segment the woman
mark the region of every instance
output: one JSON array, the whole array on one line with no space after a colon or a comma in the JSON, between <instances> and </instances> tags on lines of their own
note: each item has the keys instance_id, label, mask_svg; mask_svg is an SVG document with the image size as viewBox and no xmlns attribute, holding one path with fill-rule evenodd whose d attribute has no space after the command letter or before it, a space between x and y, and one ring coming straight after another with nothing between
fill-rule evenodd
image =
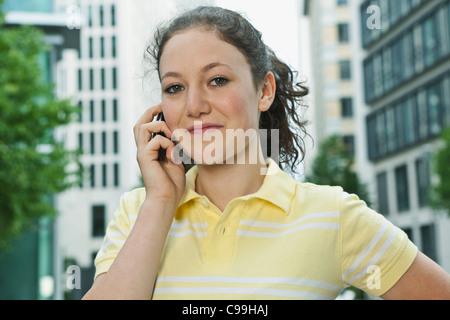
<instances>
[{"instance_id":1,"label":"woman","mask_svg":"<svg viewBox=\"0 0 450 320\"><path fill-rule=\"evenodd\" d=\"M92 299L333 299L348 285L356 286L374 295L388 299L401 298L450 298L450 280L445 271L417 250L404 233L368 207L355 196L346 194L341 188L298 183L280 169L276 161L265 157L262 138L252 133L275 129L269 132L271 150L267 154L280 153L280 165L289 165L294 169L300 158L298 150L303 153L301 134L306 131L295 110L308 90L299 85L294 85L292 71L265 46L258 31L238 13L215 7L200 7L182 15L157 33L154 46L148 49L155 59L162 87L162 103L146 111L134 128L137 147L137 157L145 187L123 195L113 222L109 225L102 248L96 258L96 280L85 298ZM197 164L186 173L180 157L185 161L191 159ZM161 121L152 121L159 115L164 115ZM166 159L160 157L161 149Z\"/></svg>"}]
</instances>

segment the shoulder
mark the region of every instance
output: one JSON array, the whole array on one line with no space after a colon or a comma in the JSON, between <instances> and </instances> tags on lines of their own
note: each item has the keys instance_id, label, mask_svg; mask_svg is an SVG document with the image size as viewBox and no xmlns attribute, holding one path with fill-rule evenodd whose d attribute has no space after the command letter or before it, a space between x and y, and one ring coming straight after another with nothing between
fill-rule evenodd
<instances>
[{"instance_id":1,"label":"shoulder","mask_svg":"<svg viewBox=\"0 0 450 320\"><path fill-rule=\"evenodd\" d=\"M340 211L342 201L347 193L339 186L319 185L307 182L302 182L296 181L295 190L295 194L293 198L293 203L299 205L303 208L310 208L316 211Z\"/></svg>"},{"instance_id":2,"label":"shoulder","mask_svg":"<svg viewBox=\"0 0 450 320\"><path fill-rule=\"evenodd\" d=\"M341 186L318 185L313 183L297 182L296 184L296 190L292 202L293 207L291 208L293 212L303 212L308 211L313 213L320 212L334 212L339 215L341 222L345 224L352 223L357 221L366 220L370 222L384 218L368 206L365 201L361 200L358 195L346 192Z\"/></svg>"},{"instance_id":3,"label":"shoulder","mask_svg":"<svg viewBox=\"0 0 450 320\"><path fill-rule=\"evenodd\" d=\"M137 217L140 208L142 204L145 199L146 193L145 188L139 188L123 193L121 197L120 196L120 201L118 209L116 213L116 217L121 215L126 217L128 219L132 219Z\"/></svg>"},{"instance_id":4,"label":"shoulder","mask_svg":"<svg viewBox=\"0 0 450 320\"><path fill-rule=\"evenodd\" d=\"M136 188L136 189L123 193L123 194L120 199L121 203L131 206L136 205L140 206L145 199L146 193L145 188Z\"/></svg>"}]
</instances>

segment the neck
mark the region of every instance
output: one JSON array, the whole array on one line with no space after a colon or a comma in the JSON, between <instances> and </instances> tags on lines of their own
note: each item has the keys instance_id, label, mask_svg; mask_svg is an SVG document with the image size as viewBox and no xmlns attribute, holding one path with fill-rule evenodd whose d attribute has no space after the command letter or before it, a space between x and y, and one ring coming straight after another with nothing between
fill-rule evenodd
<instances>
[{"instance_id":1,"label":"neck","mask_svg":"<svg viewBox=\"0 0 450 320\"><path fill-rule=\"evenodd\" d=\"M196 189L197 193L207 196L212 203L223 212L230 201L239 197L254 193L262 186L265 176L262 172L267 166L262 162L257 164L241 164L203 165L198 165L198 174L196 182Z\"/></svg>"}]
</instances>

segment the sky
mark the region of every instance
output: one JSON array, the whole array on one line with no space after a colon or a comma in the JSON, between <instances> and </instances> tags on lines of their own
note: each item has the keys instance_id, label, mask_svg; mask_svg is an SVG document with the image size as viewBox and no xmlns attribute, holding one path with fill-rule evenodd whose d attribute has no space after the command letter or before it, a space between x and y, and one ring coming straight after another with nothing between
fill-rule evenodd
<instances>
[{"instance_id":1,"label":"sky","mask_svg":"<svg viewBox=\"0 0 450 320\"><path fill-rule=\"evenodd\" d=\"M299 71L302 57L299 50L300 40L306 38L300 38L300 33L306 36L308 32L302 32L302 22L298 19L301 15L301 5L304 0L281 0L277 1L271 0L216 0L216 4L223 7L243 13L258 30L262 32L265 43L275 51L279 57L297 70Z\"/></svg>"}]
</instances>

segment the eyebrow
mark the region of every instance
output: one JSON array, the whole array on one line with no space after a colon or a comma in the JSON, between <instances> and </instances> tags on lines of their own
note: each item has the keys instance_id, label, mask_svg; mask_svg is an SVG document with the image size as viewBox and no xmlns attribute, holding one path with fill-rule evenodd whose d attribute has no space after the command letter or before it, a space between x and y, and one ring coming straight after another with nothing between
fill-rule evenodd
<instances>
[{"instance_id":1,"label":"eyebrow","mask_svg":"<svg viewBox=\"0 0 450 320\"><path fill-rule=\"evenodd\" d=\"M205 66L201 69L201 73L204 73L214 68L222 66L232 70L231 66L230 66L227 64L218 62L214 62ZM161 78L161 82L164 78L169 77L181 78L183 76L179 73L175 72L166 72Z\"/></svg>"}]
</instances>

